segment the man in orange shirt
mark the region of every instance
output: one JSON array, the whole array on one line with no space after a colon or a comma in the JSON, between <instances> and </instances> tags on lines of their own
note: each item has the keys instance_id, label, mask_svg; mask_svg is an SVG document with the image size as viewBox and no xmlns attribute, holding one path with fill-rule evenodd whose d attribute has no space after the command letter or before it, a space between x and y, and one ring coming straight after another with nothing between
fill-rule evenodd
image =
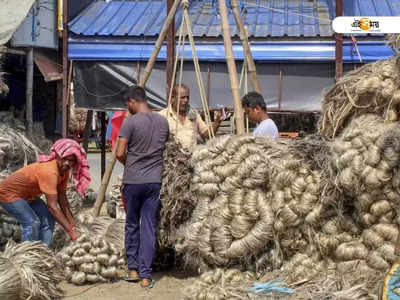
<instances>
[{"instance_id":1,"label":"man in orange shirt","mask_svg":"<svg viewBox=\"0 0 400 300\"><path fill-rule=\"evenodd\" d=\"M16 218L22 224L22 242L27 241L41 241L47 245L51 244L54 226L54 219L63 226L72 240L80 236L80 233L75 226L76 225L70 209L66 194L66 190L69 178L70 170L72 170L77 190L84 195L90 182L89 168L83 148L76 142L70 139L61 139L56 141L52 148L50 156L39 156L39 162L31 164L15 172L4 179L0 184L0 204L8 213ZM47 205L38 197L42 194L46 195Z\"/></svg>"}]
</instances>

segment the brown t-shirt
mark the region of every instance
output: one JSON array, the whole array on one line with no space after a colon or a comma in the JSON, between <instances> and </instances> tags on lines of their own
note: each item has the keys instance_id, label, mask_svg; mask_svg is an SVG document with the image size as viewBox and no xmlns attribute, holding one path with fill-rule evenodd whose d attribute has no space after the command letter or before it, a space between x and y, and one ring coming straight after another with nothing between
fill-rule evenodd
<instances>
[{"instance_id":1,"label":"brown t-shirt","mask_svg":"<svg viewBox=\"0 0 400 300\"><path fill-rule=\"evenodd\" d=\"M5 178L0 184L0 202L8 203L20 199L24 199L30 201L43 194L52 195L56 195L67 188L69 172L66 172L62 177L59 172L56 160L51 161L42 163L34 163L22 168Z\"/></svg>"}]
</instances>

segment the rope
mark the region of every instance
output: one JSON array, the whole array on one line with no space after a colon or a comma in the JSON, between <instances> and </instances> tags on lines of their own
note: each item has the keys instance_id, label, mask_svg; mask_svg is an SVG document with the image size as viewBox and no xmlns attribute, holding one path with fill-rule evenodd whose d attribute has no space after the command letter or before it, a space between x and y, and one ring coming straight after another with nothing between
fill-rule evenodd
<instances>
[{"instance_id":1,"label":"rope","mask_svg":"<svg viewBox=\"0 0 400 300\"><path fill-rule=\"evenodd\" d=\"M239 85L241 91L242 89L242 84L244 80L244 95L248 93L248 75L247 60L243 60L242 68L241 73ZM246 127L246 133L249 133L249 120L247 114L245 115Z\"/></svg>"},{"instance_id":2,"label":"rope","mask_svg":"<svg viewBox=\"0 0 400 300\"><path fill-rule=\"evenodd\" d=\"M208 132L210 138L215 138L214 132L212 129L211 117L207 101L206 93L202 79L200 67L196 51L193 35L191 28L191 24L188 12L187 11L187 7L184 7L183 12L183 18L186 25L188 36L191 46L192 50L192 54L194 63L196 76L199 87L200 94L204 112L205 112L205 118Z\"/></svg>"}]
</instances>

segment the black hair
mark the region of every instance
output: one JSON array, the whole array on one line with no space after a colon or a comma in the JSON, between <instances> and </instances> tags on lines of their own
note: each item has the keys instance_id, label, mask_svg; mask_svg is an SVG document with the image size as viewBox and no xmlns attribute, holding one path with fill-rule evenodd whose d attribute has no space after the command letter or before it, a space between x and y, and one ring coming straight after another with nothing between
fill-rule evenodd
<instances>
[{"instance_id":1,"label":"black hair","mask_svg":"<svg viewBox=\"0 0 400 300\"><path fill-rule=\"evenodd\" d=\"M242 105L250 108L254 108L258 106L265 111L267 110L267 108L266 104L262 95L256 92L250 92L243 96L242 101Z\"/></svg>"},{"instance_id":2,"label":"black hair","mask_svg":"<svg viewBox=\"0 0 400 300\"><path fill-rule=\"evenodd\" d=\"M144 88L137 86L131 86L127 88L123 94L123 97L124 101L129 101L127 100L133 99L138 102L146 102L146 93Z\"/></svg>"}]
</instances>

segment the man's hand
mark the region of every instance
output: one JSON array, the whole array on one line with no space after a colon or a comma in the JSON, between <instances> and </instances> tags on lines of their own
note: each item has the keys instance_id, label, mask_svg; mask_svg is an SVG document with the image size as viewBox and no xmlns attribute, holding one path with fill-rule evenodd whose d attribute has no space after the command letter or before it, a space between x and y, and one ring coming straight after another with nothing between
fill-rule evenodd
<instances>
[{"instance_id":1,"label":"man's hand","mask_svg":"<svg viewBox=\"0 0 400 300\"><path fill-rule=\"evenodd\" d=\"M220 124L223 120L222 112L220 111L218 111L215 116L215 122L219 123Z\"/></svg>"},{"instance_id":2,"label":"man's hand","mask_svg":"<svg viewBox=\"0 0 400 300\"><path fill-rule=\"evenodd\" d=\"M72 241L76 240L77 238L81 236L81 234L82 234L80 230L76 226L74 227L69 231L69 235Z\"/></svg>"}]
</instances>

